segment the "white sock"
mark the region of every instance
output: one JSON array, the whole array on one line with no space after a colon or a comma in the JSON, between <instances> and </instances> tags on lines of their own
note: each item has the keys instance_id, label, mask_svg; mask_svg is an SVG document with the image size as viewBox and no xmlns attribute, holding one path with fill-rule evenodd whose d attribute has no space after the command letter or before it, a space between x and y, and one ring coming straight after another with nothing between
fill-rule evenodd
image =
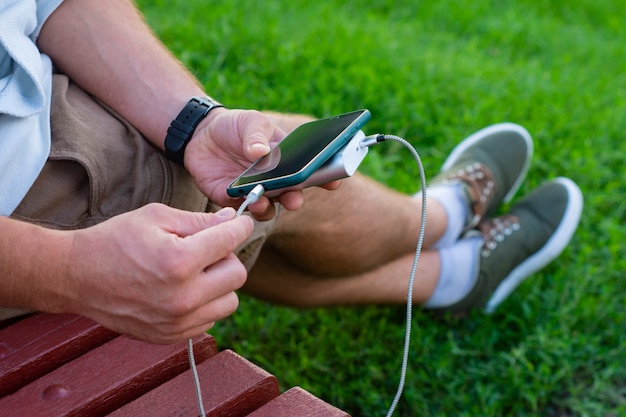
<instances>
[{"instance_id":1,"label":"white sock","mask_svg":"<svg viewBox=\"0 0 626 417\"><path fill-rule=\"evenodd\" d=\"M459 301L469 294L476 284L478 276L478 265L479 257L477 256L480 247L483 243L483 239L478 236L466 239L462 239L452 246L439 249L440 261L440 275L435 289L429 298L423 306L426 308L439 308L449 306Z\"/></svg>"},{"instance_id":2,"label":"white sock","mask_svg":"<svg viewBox=\"0 0 626 417\"><path fill-rule=\"evenodd\" d=\"M441 248L453 245L458 239L466 223L469 216L469 205L464 192L462 183L458 181L442 184L438 184L427 189L427 196L436 199L445 209L447 216L447 227L440 239L432 246L435 248Z\"/></svg>"}]
</instances>

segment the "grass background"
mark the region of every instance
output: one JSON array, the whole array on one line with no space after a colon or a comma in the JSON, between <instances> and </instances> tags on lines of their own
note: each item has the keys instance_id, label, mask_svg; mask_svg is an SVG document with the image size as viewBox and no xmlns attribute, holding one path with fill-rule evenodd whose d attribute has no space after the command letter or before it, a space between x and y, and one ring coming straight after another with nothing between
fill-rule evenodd
<instances>
[{"instance_id":1,"label":"grass background","mask_svg":"<svg viewBox=\"0 0 626 417\"><path fill-rule=\"evenodd\" d=\"M570 246L559 259L527 281L490 317L477 312L460 321L441 320L417 309L413 322L412 345L406 390L396 416L626 416L626 335L625 282L626 192L624 168L626 156L626 3L621 0L415 1L258 1L142 0L137 3L160 38L197 75L209 93L231 107L278 110L326 116L365 107L373 113L365 132L393 133L409 139L421 154L428 178L433 176L452 147L462 138L489 124L508 120L524 125L535 138L535 157L520 195L547 179L564 174L579 183L586 199L582 223ZM382 415L387 411L398 382L404 327L405 308L372 306L355 308L299 310L270 305L242 295L240 310L212 330L221 348L231 348L275 374L285 389L298 385L355 416ZM361 170L402 191L417 191L417 169L409 152L393 143L373 148Z\"/></svg>"}]
</instances>

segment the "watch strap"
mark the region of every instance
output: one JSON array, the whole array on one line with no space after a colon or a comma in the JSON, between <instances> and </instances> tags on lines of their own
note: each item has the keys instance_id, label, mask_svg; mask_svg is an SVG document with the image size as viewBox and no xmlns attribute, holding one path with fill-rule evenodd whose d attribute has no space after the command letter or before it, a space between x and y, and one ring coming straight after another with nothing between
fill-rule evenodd
<instances>
[{"instance_id":1,"label":"watch strap","mask_svg":"<svg viewBox=\"0 0 626 417\"><path fill-rule=\"evenodd\" d=\"M208 115L211 110L224 106L218 102L210 98L192 97L178 115L171 123L168 129L164 144L165 152L166 157L172 161L177 163L183 165L185 149L192 137L198 124Z\"/></svg>"}]
</instances>

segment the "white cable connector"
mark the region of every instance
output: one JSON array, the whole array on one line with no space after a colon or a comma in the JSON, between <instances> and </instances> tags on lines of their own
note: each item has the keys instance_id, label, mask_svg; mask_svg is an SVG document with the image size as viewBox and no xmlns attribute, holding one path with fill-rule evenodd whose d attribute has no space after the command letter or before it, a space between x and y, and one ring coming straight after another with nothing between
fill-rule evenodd
<instances>
[{"instance_id":1,"label":"white cable connector","mask_svg":"<svg viewBox=\"0 0 626 417\"><path fill-rule=\"evenodd\" d=\"M246 201L249 201L248 205L255 202L264 194L265 190L263 186L259 184L259 185L255 186L252 190L246 197Z\"/></svg>"},{"instance_id":2,"label":"white cable connector","mask_svg":"<svg viewBox=\"0 0 626 417\"><path fill-rule=\"evenodd\" d=\"M237 216L240 216L250 204L257 202L261 196L266 192L264 188L260 183L254 187L246 197L246 198L237 211Z\"/></svg>"},{"instance_id":3,"label":"white cable connector","mask_svg":"<svg viewBox=\"0 0 626 417\"><path fill-rule=\"evenodd\" d=\"M359 143L362 148L365 147L370 147L379 143L385 140L385 135L381 134L372 134L374 135L369 135L367 136L363 139Z\"/></svg>"}]
</instances>

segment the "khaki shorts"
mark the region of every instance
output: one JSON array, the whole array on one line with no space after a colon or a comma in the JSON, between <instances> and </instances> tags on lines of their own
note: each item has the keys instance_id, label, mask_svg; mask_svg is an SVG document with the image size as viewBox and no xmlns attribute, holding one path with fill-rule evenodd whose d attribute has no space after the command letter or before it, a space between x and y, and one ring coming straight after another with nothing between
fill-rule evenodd
<instances>
[{"instance_id":1,"label":"khaki shorts","mask_svg":"<svg viewBox=\"0 0 626 417\"><path fill-rule=\"evenodd\" d=\"M160 202L176 208L192 211L217 211L220 207L210 202L195 186L191 177L184 168L167 160L162 152L149 143L135 128L100 102L94 99L62 75L54 75L51 120L52 146L49 158L36 182L11 217L51 228L68 230L89 227L116 215L135 209L152 202ZM254 234L237 251L237 255L249 271L274 225L274 221L256 222Z\"/></svg>"}]
</instances>

